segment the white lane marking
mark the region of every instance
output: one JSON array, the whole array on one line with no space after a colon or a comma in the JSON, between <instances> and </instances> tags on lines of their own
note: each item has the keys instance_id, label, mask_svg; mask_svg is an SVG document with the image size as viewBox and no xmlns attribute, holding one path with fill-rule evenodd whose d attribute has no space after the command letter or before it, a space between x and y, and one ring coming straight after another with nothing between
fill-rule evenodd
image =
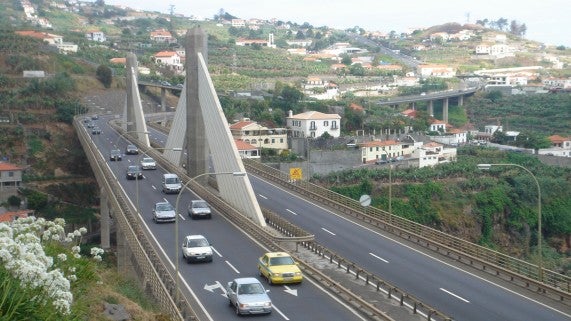
<instances>
[{"instance_id":1,"label":"white lane marking","mask_svg":"<svg viewBox=\"0 0 571 321\"><path fill-rule=\"evenodd\" d=\"M321 228L322 230L330 234L335 236L336 234L324 228Z\"/></svg>"},{"instance_id":2,"label":"white lane marking","mask_svg":"<svg viewBox=\"0 0 571 321\"><path fill-rule=\"evenodd\" d=\"M455 294L443 288L440 288L440 290L444 292L461 300L467 303L469 303L471 302L467 300L462 297Z\"/></svg>"},{"instance_id":3,"label":"white lane marking","mask_svg":"<svg viewBox=\"0 0 571 321\"><path fill-rule=\"evenodd\" d=\"M286 320L290 320L287 316L272 303L272 309L276 311Z\"/></svg>"},{"instance_id":4,"label":"white lane marking","mask_svg":"<svg viewBox=\"0 0 571 321\"><path fill-rule=\"evenodd\" d=\"M223 257L223 255L212 246L211 247L211 248L219 257Z\"/></svg>"},{"instance_id":5,"label":"white lane marking","mask_svg":"<svg viewBox=\"0 0 571 321\"><path fill-rule=\"evenodd\" d=\"M297 296L297 289L292 289L290 288L286 285L284 285L285 289L284 292L285 292L292 295Z\"/></svg>"},{"instance_id":6,"label":"white lane marking","mask_svg":"<svg viewBox=\"0 0 571 321\"><path fill-rule=\"evenodd\" d=\"M287 209L285 210L294 215L298 215L298 214L291 210L289 209Z\"/></svg>"},{"instance_id":7,"label":"white lane marking","mask_svg":"<svg viewBox=\"0 0 571 321\"><path fill-rule=\"evenodd\" d=\"M258 194L260 197L264 199L269 199L267 197L261 194Z\"/></svg>"},{"instance_id":8,"label":"white lane marking","mask_svg":"<svg viewBox=\"0 0 571 321\"><path fill-rule=\"evenodd\" d=\"M180 218L181 219L184 221L187 219L181 214L177 214Z\"/></svg>"},{"instance_id":9,"label":"white lane marking","mask_svg":"<svg viewBox=\"0 0 571 321\"><path fill-rule=\"evenodd\" d=\"M372 253L369 253L370 255L386 263L389 263L389 261L384 259L383 258L376 255Z\"/></svg>"},{"instance_id":10,"label":"white lane marking","mask_svg":"<svg viewBox=\"0 0 571 321\"><path fill-rule=\"evenodd\" d=\"M155 190L157 190L157 188L153 185L150 186Z\"/></svg>"},{"instance_id":11,"label":"white lane marking","mask_svg":"<svg viewBox=\"0 0 571 321\"><path fill-rule=\"evenodd\" d=\"M236 269L232 264L227 261L225 261L226 264L230 266L230 268L231 268L238 274L240 274L239 270Z\"/></svg>"}]
</instances>

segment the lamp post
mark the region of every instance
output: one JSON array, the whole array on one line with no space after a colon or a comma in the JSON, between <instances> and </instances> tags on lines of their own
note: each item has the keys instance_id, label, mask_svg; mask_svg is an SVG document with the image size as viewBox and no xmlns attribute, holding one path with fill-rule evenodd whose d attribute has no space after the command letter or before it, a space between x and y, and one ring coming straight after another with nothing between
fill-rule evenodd
<instances>
[{"instance_id":1,"label":"lamp post","mask_svg":"<svg viewBox=\"0 0 571 321\"><path fill-rule=\"evenodd\" d=\"M175 271L175 304L178 304L179 296L179 248L178 250L179 242L179 226L178 228L179 204L180 198L184 191L191 183L204 176L209 175L216 175L214 176L223 175L231 175L237 177L245 177L247 172L209 172L200 174L192 178L184 184L176 199L175 208Z\"/></svg>"},{"instance_id":2,"label":"lamp post","mask_svg":"<svg viewBox=\"0 0 571 321\"><path fill-rule=\"evenodd\" d=\"M502 164L478 164L477 167L482 170L489 170L493 166L510 166L517 167L525 171L530 174L536 184L538 196L537 202L538 210L538 232L537 230L538 238L538 253L539 257L538 270L538 277L540 282L543 282L543 270L542 247L542 225L541 202L541 191L540 186L536 177L530 170L523 166L517 164L509 163Z\"/></svg>"},{"instance_id":3,"label":"lamp post","mask_svg":"<svg viewBox=\"0 0 571 321\"><path fill-rule=\"evenodd\" d=\"M383 148L382 150L385 154L387 158L386 158L389 168L389 202L388 206L389 218L389 223L392 224L392 166L388 152Z\"/></svg>"}]
</instances>

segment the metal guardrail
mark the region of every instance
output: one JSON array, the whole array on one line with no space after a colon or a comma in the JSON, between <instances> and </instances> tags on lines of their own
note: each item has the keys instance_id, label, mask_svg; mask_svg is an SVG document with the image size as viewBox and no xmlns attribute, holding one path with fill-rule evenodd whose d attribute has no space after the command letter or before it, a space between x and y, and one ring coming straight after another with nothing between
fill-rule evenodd
<instances>
[{"instance_id":1,"label":"metal guardrail","mask_svg":"<svg viewBox=\"0 0 571 321\"><path fill-rule=\"evenodd\" d=\"M247 170L290 190L294 191L303 196L334 208L341 212L352 216L430 249L481 270L497 276L571 306L571 277L549 270L543 269L544 278L543 283L539 281L539 266L472 243L386 212L376 208L367 208L366 213L358 201L352 199L306 181L290 181L289 175L271 167L250 159L243 159Z\"/></svg>"}]
</instances>

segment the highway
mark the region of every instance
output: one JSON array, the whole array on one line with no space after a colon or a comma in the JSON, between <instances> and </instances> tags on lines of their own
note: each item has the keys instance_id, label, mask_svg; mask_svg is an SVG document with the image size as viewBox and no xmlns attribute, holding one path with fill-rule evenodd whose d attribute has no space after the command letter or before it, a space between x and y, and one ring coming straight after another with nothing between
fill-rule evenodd
<instances>
[{"instance_id":1,"label":"highway","mask_svg":"<svg viewBox=\"0 0 571 321\"><path fill-rule=\"evenodd\" d=\"M408 246L396 238L376 232L365 226L348 220L312 203L306 201L280 188L254 177L251 178L261 206L272 210L309 232L315 235L316 241L351 261L356 262L362 267L404 290L414 295L426 303L453 317L457 320L490 320L506 321L571 320L570 310L558 311L501 287L470 273L457 268Z\"/></svg>"},{"instance_id":2,"label":"highway","mask_svg":"<svg viewBox=\"0 0 571 321\"><path fill-rule=\"evenodd\" d=\"M423 253L388 235L381 234L363 225L352 222L262 180L249 175L261 206L272 210L316 236L316 240L341 255L383 278L457 320L500 320L504 321L571 320L571 312L568 307L558 310L535 301L529 296L522 295ZM195 296L213 320L224 320L234 313L224 300L222 285L236 276L256 276L255 261L264 251L263 246L255 243L216 213L211 220L189 221L184 208L180 217L180 235L203 234L213 243L217 254L212 264L200 264L188 265L181 261L181 272L186 284L191 284ZM270 295L277 309L270 319L307 320L308 313L316 313L325 320L360 320L359 316L308 282L290 288L272 285ZM157 189L160 179L160 170L155 172L145 171L145 180L139 182L141 218L165 254L172 262L174 255L174 238L171 224L155 225L150 218L152 204L165 198L175 205L177 195L164 195ZM136 198L136 182L124 180L124 172L128 163L137 162L137 156L126 156L123 162L112 162L110 165L134 203ZM108 127L101 136L93 136L95 142L104 155L119 138ZM164 135L150 128L150 139L160 144L167 140ZM188 204L192 198L186 191L180 204ZM126 143L121 143L119 148L123 150ZM297 295L293 295L291 290L297 290ZM105 120L99 120L101 128ZM227 309L219 309L226 303ZM316 309L318 305L328 307ZM236 244L241 244L238 252Z\"/></svg>"},{"instance_id":3,"label":"highway","mask_svg":"<svg viewBox=\"0 0 571 321\"><path fill-rule=\"evenodd\" d=\"M201 320L234 320L236 316L233 308L229 306L224 289L226 283L237 277L257 277L265 284L274 305L274 311L263 320L366 320L342 302L327 294L324 290L307 279L302 284L285 286L281 285L270 286L258 276L256 265L257 260L267 249L250 238L216 212L210 220L190 220L186 209L191 200L199 198L188 191L184 191L179 203L179 244L185 236L191 234L203 234L212 243L215 254L212 263L187 264L179 253L179 270L183 280L180 285L186 294L199 302L201 316ZM128 143L107 125L110 116L102 116L96 122L102 130L102 135L91 135L91 129L81 128L88 131L103 157L135 207L138 203L140 220L148 234L156 241L156 248L174 270L176 251L181 251L180 244L175 245L174 223L155 224L152 219L152 208L155 202L166 200L175 206L178 194L163 195L160 186L163 169L144 171L144 180L126 180L126 172L127 165L138 164L141 155L123 155L123 161L109 161L108 152L115 147L123 151ZM151 130L150 139L155 140L160 133Z\"/></svg>"}]
</instances>

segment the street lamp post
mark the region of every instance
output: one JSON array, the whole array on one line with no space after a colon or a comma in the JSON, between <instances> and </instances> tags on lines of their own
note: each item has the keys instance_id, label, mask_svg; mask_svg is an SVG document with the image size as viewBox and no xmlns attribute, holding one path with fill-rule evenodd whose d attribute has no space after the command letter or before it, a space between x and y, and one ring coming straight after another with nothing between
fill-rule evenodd
<instances>
[{"instance_id":1,"label":"street lamp post","mask_svg":"<svg viewBox=\"0 0 571 321\"><path fill-rule=\"evenodd\" d=\"M392 166L388 152L384 149L382 149L386 156L386 160L388 164L389 168L389 202L388 206L389 218L389 224L392 224Z\"/></svg>"},{"instance_id":2,"label":"street lamp post","mask_svg":"<svg viewBox=\"0 0 571 321\"><path fill-rule=\"evenodd\" d=\"M538 208L538 253L539 257L538 270L538 277L540 282L543 282L543 270L542 247L542 225L541 202L541 191L540 186L536 177L530 170L523 166L517 164L509 163L505 163L503 164L478 164L477 167L482 170L489 170L493 166L510 166L517 167L525 171L530 174L536 184L538 196L537 202Z\"/></svg>"},{"instance_id":3,"label":"street lamp post","mask_svg":"<svg viewBox=\"0 0 571 321\"><path fill-rule=\"evenodd\" d=\"M184 191L191 183L204 176L209 175L216 175L214 176L223 175L231 175L237 177L241 177L246 176L246 172L209 172L200 174L192 178L184 184L176 199L175 208L175 271L175 301L178 305L179 297L179 248L178 250L179 242L179 226L178 228L179 204L180 198Z\"/></svg>"}]
</instances>

